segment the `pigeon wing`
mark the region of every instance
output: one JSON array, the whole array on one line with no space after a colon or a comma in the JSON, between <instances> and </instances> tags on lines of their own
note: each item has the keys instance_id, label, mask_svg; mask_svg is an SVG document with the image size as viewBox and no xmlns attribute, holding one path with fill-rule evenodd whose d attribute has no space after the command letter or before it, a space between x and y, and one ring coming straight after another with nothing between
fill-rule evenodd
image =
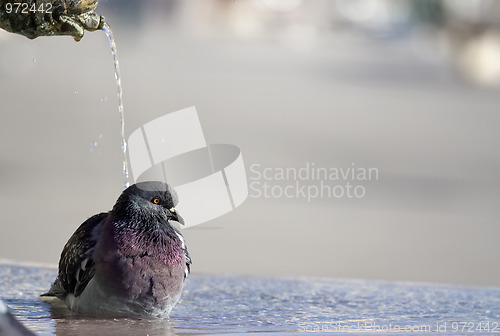
<instances>
[{"instance_id":1,"label":"pigeon wing","mask_svg":"<svg viewBox=\"0 0 500 336\"><path fill-rule=\"evenodd\" d=\"M108 213L101 213L91 217L82 224L69 239L62 252L59 264L59 272L58 276L47 295L56 296L64 300L67 294L72 294L76 297L80 295L94 275L95 271L94 262L92 258L92 254L104 220L108 215Z\"/></svg>"}]
</instances>

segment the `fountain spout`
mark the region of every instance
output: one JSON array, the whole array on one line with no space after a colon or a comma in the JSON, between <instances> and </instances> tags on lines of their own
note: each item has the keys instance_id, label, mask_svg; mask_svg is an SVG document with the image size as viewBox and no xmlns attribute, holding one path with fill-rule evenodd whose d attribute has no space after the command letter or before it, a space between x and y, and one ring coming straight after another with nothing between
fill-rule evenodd
<instances>
[{"instance_id":1,"label":"fountain spout","mask_svg":"<svg viewBox=\"0 0 500 336\"><path fill-rule=\"evenodd\" d=\"M102 29L105 23L105 18L93 12L98 4L98 0L0 0L0 28L10 32L20 34L32 39L41 36L49 36L66 35L73 36L76 41L80 41L84 34L84 30L93 31Z\"/></svg>"}]
</instances>

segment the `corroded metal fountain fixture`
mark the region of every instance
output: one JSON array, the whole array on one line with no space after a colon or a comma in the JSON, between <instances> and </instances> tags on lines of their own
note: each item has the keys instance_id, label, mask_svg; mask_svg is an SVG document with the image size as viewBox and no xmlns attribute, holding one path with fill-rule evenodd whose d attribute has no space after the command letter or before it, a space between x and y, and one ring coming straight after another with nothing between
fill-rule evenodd
<instances>
[{"instance_id":1,"label":"corroded metal fountain fixture","mask_svg":"<svg viewBox=\"0 0 500 336\"><path fill-rule=\"evenodd\" d=\"M99 15L94 12L98 4L98 0L0 0L0 28L10 32L20 34L32 39L42 36L66 35L73 36L76 41L80 41L84 34L84 30L93 31L102 29L105 23L104 17Z\"/></svg>"}]
</instances>

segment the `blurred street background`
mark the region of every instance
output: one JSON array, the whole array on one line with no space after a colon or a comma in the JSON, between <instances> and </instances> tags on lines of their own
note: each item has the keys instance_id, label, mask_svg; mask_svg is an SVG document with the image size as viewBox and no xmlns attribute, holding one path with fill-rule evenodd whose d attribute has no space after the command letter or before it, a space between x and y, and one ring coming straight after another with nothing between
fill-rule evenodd
<instances>
[{"instance_id":1,"label":"blurred street background","mask_svg":"<svg viewBox=\"0 0 500 336\"><path fill-rule=\"evenodd\" d=\"M350 182L363 186L364 197L296 197L256 195L255 189L243 205L224 216L183 231L192 257L194 273L214 273L378 279L492 286L500 286L500 131L500 2L491 0L393 0L101 0L95 13L105 16L116 38L122 77L126 135L154 118L195 105L208 143L229 143L241 148L249 180L260 187L266 182L278 190L298 181L271 177L265 181L254 171L298 170L309 165L328 169L377 168L377 179ZM110 210L122 190L120 127L112 58L105 32L87 32L78 44L70 37L45 37L32 40L0 30L0 259L56 264L68 238L84 220L96 213ZM306 186L319 184L317 180L299 181Z\"/></svg>"}]
</instances>

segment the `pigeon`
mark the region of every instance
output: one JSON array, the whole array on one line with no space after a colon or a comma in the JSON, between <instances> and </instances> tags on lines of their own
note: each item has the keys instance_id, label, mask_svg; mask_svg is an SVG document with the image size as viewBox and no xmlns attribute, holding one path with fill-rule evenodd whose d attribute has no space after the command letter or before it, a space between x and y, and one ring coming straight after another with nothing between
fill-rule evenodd
<instances>
[{"instance_id":1,"label":"pigeon","mask_svg":"<svg viewBox=\"0 0 500 336\"><path fill-rule=\"evenodd\" d=\"M0 336L35 336L35 334L29 330L16 319L8 310L7 306L0 300Z\"/></svg>"},{"instance_id":2,"label":"pigeon","mask_svg":"<svg viewBox=\"0 0 500 336\"><path fill-rule=\"evenodd\" d=\"M123 191L111 211L94 215L85 221L75 232L67 242L61 254L58 276L48 292L41 296L54 296L62 300L71 311L91 316L128 317L166 317L180 298L184 282L190 273L191 261L183 236L172 224L176 221L184 226L184 221L175 208L178 202L177 194L170 185L157 181L148 181L134 184Z\"/></svg>"}]
</instances>

